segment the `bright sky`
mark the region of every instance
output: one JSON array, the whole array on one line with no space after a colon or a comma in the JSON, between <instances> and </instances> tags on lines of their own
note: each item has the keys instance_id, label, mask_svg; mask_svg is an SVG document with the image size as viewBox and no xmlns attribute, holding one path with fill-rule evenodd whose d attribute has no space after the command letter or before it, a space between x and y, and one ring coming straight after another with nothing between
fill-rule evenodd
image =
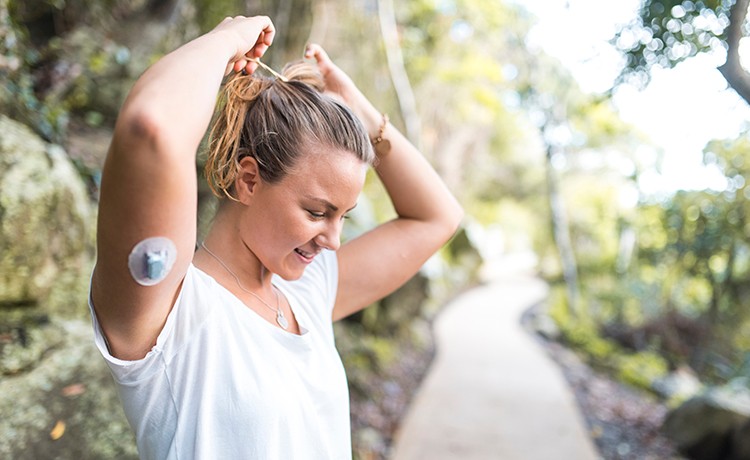
<instances>
[{"instance_id":1,"label":"bright sky","mask_svg":"<svg viewBox=\"0 0 750 460\"><path fill-rule=\"evenodd\" d=\"M655 70L650 84L643 92L630 87L622 87L616 92L614 101L624 120L635 125L652 138L655 144L664 150L661 174L655 172L643 175L641 182L642 189L648 194L673 191L682 188L724 188L719 174L702 167L701 152L706 143L712 139L736 136L744 123L750 121L750 107L732 91L726 89L726 82L716 68L724 58L720 56L700 56L689 60L671 70ZM607 41L614 36L618 24L624 24L637 15L640 0L516 0L539 18L538 25L530 32L529 41L562 61L571 71L585 92L598 92L609 89L620 67L620 55Z\"/></svg>"}]
</instances>

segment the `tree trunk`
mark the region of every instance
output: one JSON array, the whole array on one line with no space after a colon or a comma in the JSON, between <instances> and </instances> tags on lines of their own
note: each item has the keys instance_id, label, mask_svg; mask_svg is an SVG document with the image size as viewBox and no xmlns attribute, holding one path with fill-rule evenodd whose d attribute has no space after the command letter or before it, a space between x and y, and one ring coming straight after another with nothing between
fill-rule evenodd
<instances>
[{"instance_id":1,"label":"tree trunk","mask_svg":"<svg viewBox=\"0 0 750 460\"><path fill-rule=\"evenodd\" d=\"M312 22L309 35L306 43L315 43L320 44L325 42L325 38L329 23L329 11L328 0L318 0L313 3L312 10Z\"/></svg>"},{"instance_id":2,"label":"tree trunk","mask_svg":"<svg viewBox=\"0 0 750 460\"><path fill-rule=\"evenodd\" d=\"M553 235L560 257L563 275L566 286L568 303L570 311L575 317L580 317L577 269L577 265L569 230L569 226L566 214L564 202L559 192L558 181L552 162L553 147L548 144L545 157L548 192L548 197L551 215Z\"/></svg>"},{"instance_id":3,"label":"tree trunk","mask_svg":"<svg viewBox=\"0 0 750 460\"><path fill-rule=\"evenodd\" d=\"M392 0L378 0L378 10L381 32L384 43L389 70L405 125L406 135L415 146L420 147L421 127L420 119L417 111L415 98L407 75L399 42L396 18Z\"/></svg>"},{"instance_id":4,"label":"tree trunk","mask_svg":"<svg viewBox=\"0 0 750 460\"><path fill-rule=\"evenodd\" d=\"M727 30L727 62L718 68L728 83L744 100L750 104L750 74L741 66L739 50L740 41L743 37L743 30L750 0L736 0L730 11L729 26Z\"/></svg>"}]
</instances>

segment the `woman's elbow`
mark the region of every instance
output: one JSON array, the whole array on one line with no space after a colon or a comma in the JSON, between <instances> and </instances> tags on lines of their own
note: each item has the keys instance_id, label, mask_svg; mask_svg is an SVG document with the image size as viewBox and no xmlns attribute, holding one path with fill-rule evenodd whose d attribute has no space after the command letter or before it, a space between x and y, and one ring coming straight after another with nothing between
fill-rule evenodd
<instances>
[{"instance_id":1,"label":"woman's elbow","mask_svg":"<svg viewBox=\"0 0 750 460\"><path fill-rule=\"evenodd\" d=\"M169 147L172 143L169 139L169 121L147 106L126 107L121 111L116 124L113 142L121 151L126 152L130 155L135 155L140 152L152 154L160 152L165 153L171 151Z\"/></svg>"},{"instance_id":2,"label":"woman's elbow","mask_svg":"<svg viewBox=\"0 0 750 460\"><path fill-rule=\"evenodd\" d=\"M463 221L464 213L463 207L459 204L457 200L453 199L449 206L444 206L444 212L440 220L440 227L441 231L445 237L446 242L450 240L455 234Z\"/></svg>"},{"instance_id":3,"label":"woman's elbow","mask_svg":"<svg viewBox=\"0 0 750 460\"><path fill-rule=\"evenodd\" d=\"M156 142L163 131L163 123L155 112L147 107L135 105L135 106L125 106L119 115L115 128L115 132L128 139L134 139L150 142Z\"/></svg>"}]
</instances>

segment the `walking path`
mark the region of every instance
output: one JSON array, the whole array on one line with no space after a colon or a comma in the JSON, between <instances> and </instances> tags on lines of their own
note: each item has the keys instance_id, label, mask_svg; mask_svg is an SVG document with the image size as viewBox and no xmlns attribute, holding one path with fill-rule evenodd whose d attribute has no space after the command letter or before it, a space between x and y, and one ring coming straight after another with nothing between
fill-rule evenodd
<instances>
[{"instance_id":1,"label":"walking path","mask_svg":"<svg viewBox=\"0 0 750 460\"><path fill-rule=\"evenodd\" d=\"M467 292L448 305L435 322L437 355L402 425L394 447L393 460L487 460L492 459L515 460L542 460L557 459L592 460L598 458L572 394L560 370L521 326L520 321L522 313L546 297L547 285L532 276L505 276Z\"/></svg>"}]
</instances>

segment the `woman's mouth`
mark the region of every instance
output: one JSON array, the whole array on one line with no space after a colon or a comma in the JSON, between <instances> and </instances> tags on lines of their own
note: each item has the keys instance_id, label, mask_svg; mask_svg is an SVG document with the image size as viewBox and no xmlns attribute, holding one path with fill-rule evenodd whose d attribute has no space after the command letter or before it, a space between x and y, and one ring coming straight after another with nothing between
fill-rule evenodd
<instances>
[{"instance_id":1,"label":"woman's mouth","mask_svg":"<svg viewBox=\"0 0 750 460\"><path fill-rule=\"evenodd\" d=\"M317 253L308 252L298 248L294 250L302 260L303 262L308 264L312 262Z\"/></svg>"}]
</instances>

